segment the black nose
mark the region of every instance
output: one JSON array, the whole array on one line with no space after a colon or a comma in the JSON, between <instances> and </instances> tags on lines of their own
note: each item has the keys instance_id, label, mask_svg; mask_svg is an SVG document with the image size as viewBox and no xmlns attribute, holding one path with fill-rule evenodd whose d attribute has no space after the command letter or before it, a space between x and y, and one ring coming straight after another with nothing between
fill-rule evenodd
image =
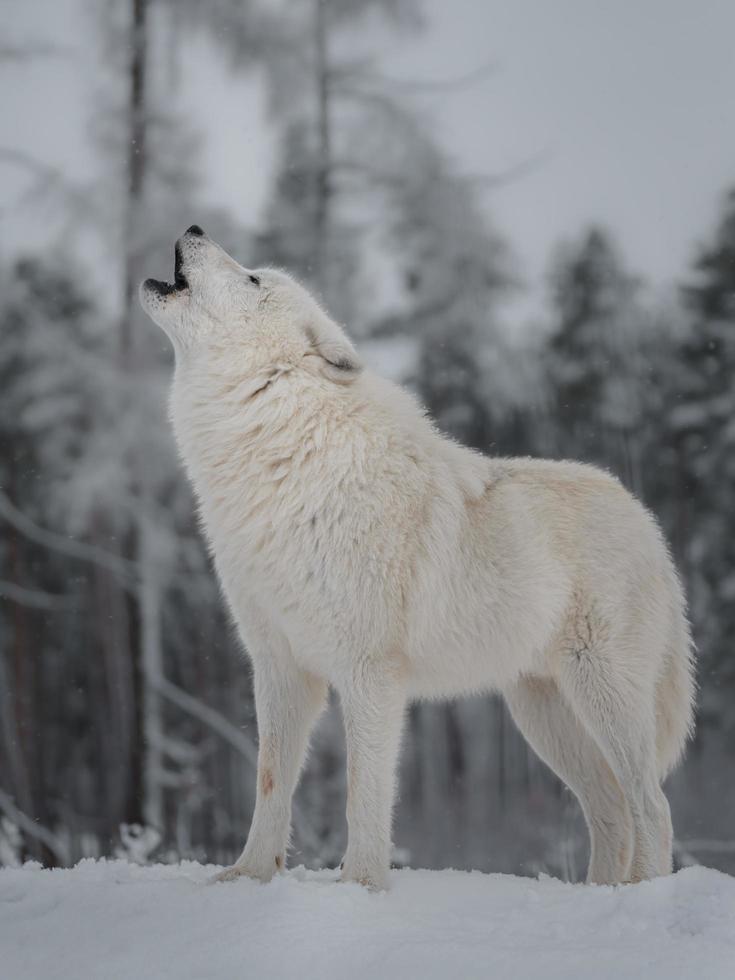
<instances>
[{"instance_id":1,"label":"black nose","mask_svg":"<svg viewBox=\"0 0 735 980\"><path fill-rule=\"evenodd\" d=\"M203 236L204 234L203 229L199 226L194 224L187 229L187 234L190 234L198 236Z\"/></svg>"}]
</instances>

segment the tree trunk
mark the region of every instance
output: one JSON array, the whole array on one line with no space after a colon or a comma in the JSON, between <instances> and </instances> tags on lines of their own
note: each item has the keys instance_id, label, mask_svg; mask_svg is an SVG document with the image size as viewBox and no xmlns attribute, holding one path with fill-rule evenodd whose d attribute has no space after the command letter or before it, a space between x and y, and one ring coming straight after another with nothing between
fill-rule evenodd
<instances>
[{"instance_id":1,"label":"tree trunk","mask_svg":"<svg viewBox=\"0 0 735 980\"><path fill-rule=\"evenodd\" d=\"M139 277L138 264L139 219L142 205L146 167L146 69L148 0L131 0L129 83L127 127L128 131L127 188L123 282L123 309L120 323L119 344L121 364L124 371L132 377L135 367L133 327L133 306L136 283ZM125 811L126 822L140 824L144 823L145 771L144 701L146 681L144 677L142 623L139 596L129 593L125 598L128 646L133 676L133 727L129 752L130 770ZM124 558L137 563L140 549L140 536L137 522L134 518L124 534L121 551ZM138 467L134 458L129 463L132 496L138 496L140 492Z\"/></svg>"},{"instance_id":2,"label":"tree trunk","mask_svg":"<svg viewBox=\"0 0 735 980\"><path fill-rule=\"evenodd\" d=\"M329 93L329 73L325 0L315 0L314 28L317 117L317 163L315 176L314 223L314 278L322 298L326 299L328 291L327 273L329 252L329 207L331 192L330 180L331 174L331 135Z\"/></svg>"},{"instance_id":3,"label":"tree trunk","mask_svg":"<svg viewBox=\"0 0 735 980\"><path fill-rule=\"evenodd\" d=\"M123 365L129 369L133 366L133 305L138 275L137 263L139 220L145 179L147 122L146 113L146 72L148 0L131 0L130 48L128 110L127 203L125 217L125 254L123 308L120 331L120 348Z\"/></svg>"},{"instance_id":4,"label":"tree trunk","mask_svg":"<svg viewBox=\"0 0 735 980\"><path fill-rule=\"evenodd\" d=\"M163 674L163 663L161 639L161 604L160 585L154 564L154 557L147 546L148 536L144 536L141 542L140 566L141 572L140 590L141 632L144 689L143 693L144 774L144 805L143 809L146 825L163 831L163 761L162 742L163 728L161 699L158 690L158 683Z\"/></svg>"}]
</instances>

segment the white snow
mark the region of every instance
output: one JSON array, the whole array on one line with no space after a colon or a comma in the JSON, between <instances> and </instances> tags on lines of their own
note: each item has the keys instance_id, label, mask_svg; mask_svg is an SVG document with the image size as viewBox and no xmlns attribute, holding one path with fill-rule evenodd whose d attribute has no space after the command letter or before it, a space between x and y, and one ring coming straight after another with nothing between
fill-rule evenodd
<instances>
[{"instance_id":1,"label":"white snow","mask_svg":"<svg viewBox=\"0 0 735 980\"><path fill-rule=\"evenodd\" d=\"M143 867L120 861L85 861L68 870L46 871L35 865L0 871L0 975L6 980L62 978L120 980L147 978L289 978L411 980L492 978L496 980L625 978L722 980L735 978L735 878L701 867L688 868L669 878L617 888L565 884L549 878L534 879L449 871L393 871L391 893L371 895L356 885L337 884L335 872L290 871L264 886L249 880L206 886L214 868L192 863Z\"/></svg>"}]
</instances>

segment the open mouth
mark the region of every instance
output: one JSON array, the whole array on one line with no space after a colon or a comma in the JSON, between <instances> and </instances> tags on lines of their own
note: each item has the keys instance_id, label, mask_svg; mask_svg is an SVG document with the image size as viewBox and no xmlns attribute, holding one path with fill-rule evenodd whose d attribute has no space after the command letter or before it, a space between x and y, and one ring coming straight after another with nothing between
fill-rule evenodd
<instances>
[{"instance_id":1,"label":"open mouth","mask_svg":"<svg viewBox=\"0 0 735 980\"><path fill-rule=\"evenodd\" d=\"M175 248L175 255L174 282L170 283L150 278L146 280L145 286L155 291L161 296L166 296L187 289L189 286L188 281L182 271L183 263L183 259L178 243Z\"/></svg>"}]
</instances>

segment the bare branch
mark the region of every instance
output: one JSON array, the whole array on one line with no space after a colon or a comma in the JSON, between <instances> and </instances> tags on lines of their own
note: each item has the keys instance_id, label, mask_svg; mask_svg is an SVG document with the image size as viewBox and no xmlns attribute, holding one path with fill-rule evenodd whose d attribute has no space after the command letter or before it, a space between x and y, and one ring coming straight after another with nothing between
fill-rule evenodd
<instances>
[{"instance_id":1,"label":"bare branch","mask_svg":"<svg viewBox=\"0 0 735 980\"><path fill-rule=\"evenodd\" d=\"M463 179L478 186L493 189L511 184L536 170L549 159L551 151L547 148L496 174L464 174ZM402 107L383 92L347 84L340 86L335 94L344 99L371 106L381 112L395 124L406 127L407 117ZM378 183L398 186L411 183L412 177L402 172L382 172L360 160L335 160L332 165L334 170L340 169L344 171L362 175ZM437 179L444 179L442 173L437 173Z\"/></svg>"},{"instance_id":2,"label":"bare branch","mask_svg":"<svg viewBox=\"0 0 735 980\"><path fill-rule=\"evenodd\" d=\"M360 160L338 159L333 161L332 168L334 172L363 178L373 184L391 187L411 186L415 177L402 171L387 171ZM550 158L548 152L543 151L495 174L468 174L463 176L464 180L483 188L495 189L512 183L532 173ZM447 179L438 171L433 179L438 182Z\"/></svg>"},{"instance_id":3,"label":"bare branch","mask_svg":"<svg viewBox=\"0 0 735 980\"><path fill-rule=\"evenodd\" d=\"M0 599L16 603L27 607L52 611L73 609L79 605L78 601L72 597L59 594L52 594L41 590L31 589L0 579Z\"/></svg>"},{"instance_id":4,"label":"bare branch","mask_svg":"<svg viewBox=\"0 0 735 980\"><path fill-rule=\"evenodd\" d=\"M548 149L539 152L496 174L486 174L468 175L467 179L482 186L494 188L505 186L525 177L538 169L549 160L551 154Z\"/></svg>"},{"instance_id":5,"label":"bare branch","mask_svg":"<svg viewBox=\"0 0 735 980\"><path fill-rule=\"evenodd\" d=\"M57 179L59 175L57 168L51 166L43 163L31 155L12 147L0 146L0 160L17 166L30 171L38 176L47 179Z\"/></svg>"},{"instance_id":6,"label":"bare branch","mask_svg":"<svg viewBox=\"0 0 735 980\"><path fill-rule=\"evenodd\" d=\"M4 62L19 62L38 57L52 57L67 56L70 52L69 48L51 43L27 42L20 44L0 44L0 64Z\"/></svg>"},{"instance_id":7,"label":"bare branch","mask_svg":"<svg viewBox=\"0 0 735 980\"><path fill-rule=\"evenodd\" d=\"M244 758L253 769L257 770L257 749L251 740L219 712L205 704L162 676L157 676L150 681L162 696L185 712L198 720L218 735L240 755Z\"/></svg>"},{"instance_id":8,"label":"bare branch","mask_svg":"<svg viewBox=\"0 0 735 980\"><path fill-rule=\"evenodd\" d=\"M135 587L138 575L138 571L135 563L96 546L77 541L41 527L14 505L0 489L0 516L25 537L46 548L105 568L121 578L128 588Z\"/></svg>"},{"instance_id":9,"label":"bare branch","mask_svg":"<svg viewBox=\"0 0 735 980\"><path fill-rule=\"evenodd\" d=\"M496 61L487 61L477 67L459 75L442 79L430 79L422 80L402 79L384 75L380 73L371 72L370 76L378 83L388 88L393 92L428 94L432 95L450 93L467 89L483 81L496 73L498 67Z\"/></svg>"},{"instance_id":10,"label":"bare branch","mask_svg":"<svg viewBox=\"0 0 735 980\"><path fill-rule=\"evenodd\" d=\"M9 795L0 789L0 808L13 823L26 834L42 842L54 855L62 866L67 866L70 861L70 855L66 844L50 831L42 826L22 812L15 804Z\"/></svg>"},{"instance_id":11,"label":"bare branch","mask_svg":"<svg viewBox=\"0 0 735 980\"><path fill-rule=\"evenodd\" d=\"M150 682L164 698L201 722L218 735L240 755L257 772L257 749L251 740L219 712L205 704L159 674L159 676L149 678ZM312 848L318 848L320 842L295 800L292 804L293 813L298 825L298 833L306 845Z\"/></svg>"}]
</instances>

